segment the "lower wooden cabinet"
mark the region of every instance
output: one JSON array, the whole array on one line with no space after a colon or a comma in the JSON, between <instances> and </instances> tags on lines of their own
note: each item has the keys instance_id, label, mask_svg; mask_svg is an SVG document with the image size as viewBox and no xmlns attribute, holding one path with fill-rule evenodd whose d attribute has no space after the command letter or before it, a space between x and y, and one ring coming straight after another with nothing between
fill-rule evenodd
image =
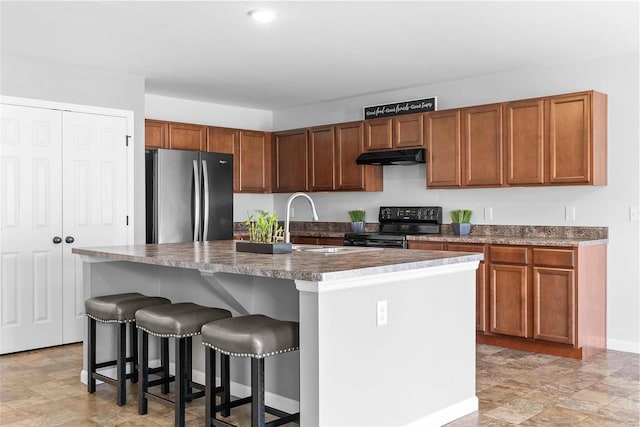
<instances>
[{"instance_id":1,"label":"lower wooden cabinet","mask_svg":"<svg viewBox=\"0 0 640 427\"><path fill-rule=\"evenodd\" d=\"M477 342L580 359L587 357L606 348L606 245L599 245L565 248L529 246L462 244L451 242L437 242L409 241L409 249L448 250L471 252L485 252L485 261L480 263L476 277L476 320Z\"/></svg>"}]
</instances>

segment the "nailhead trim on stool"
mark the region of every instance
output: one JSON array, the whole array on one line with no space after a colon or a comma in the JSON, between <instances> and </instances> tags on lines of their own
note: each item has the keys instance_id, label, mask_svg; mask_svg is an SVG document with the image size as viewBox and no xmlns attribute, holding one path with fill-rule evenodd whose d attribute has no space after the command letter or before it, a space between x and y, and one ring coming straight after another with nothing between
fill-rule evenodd
<instances>
[{"instance_id":1,"label":"nailhead trim on stool","mask_svg":"<svg viewBox=\"0 0 640 427\"><path fill-rule=\"evenodd\" d=\"M223 412L242 404L251 403L252 427L276 426L298 420L300 413L290 414L265 405L264 398L264 359L269 356L297 350L299 346L299 322L284 321L278 320L262 315L250 315L219 320L205 324L202 328L202 343L207 347L205 358L205 391L206 397L205 422L207 426L234 426L217 418L216 414L221 411L223 416L229 416ZM212 391L215 387L215 352L238 357L251 357L251 396L233 401L224 402L220 405L215 406L215 397ZM265 412L275 415L280 418L265 424Z\"/></svg>"},{"instance_id":2,"label":"nailhead trim on stool","mask_svg":"<svg viewBox=\"0 0 640 427\"><path fill-rule=\"evenodd\" d=\"M148 407L148 398L173 407L175 412L175 426L181 427L185 425L185 402L204 396L204 391L193 393L193 388L204 390L205 386L192 381L192 337L200 334L201 326L206 323L231 317L231 312L225 309L205 307L192 303L177 303L159 307L153 307L137 311L135 316L139 335L140 333L139 346L140 359L139 370L140 382L138 400L138 412L142 415L147 413ZM160 336L165 343L170 338L175 338L175 376L163 381L148 382L148 335ZM175 381L175 399L171 400L166 397L155 394L149 391L149 386L162 385L164 394L168 393L168 385L171 380ZM221 364L223 371L222 379L223 385L216 390L228 394L229 387L228 366L229 356L221 356Z\"/></svg>"},{"instance_id":3,"label":"nailhead trim on stool","mask_svg":"<svg viewBox=\"0 0 640 427\"><path fill-rule=\"evenodd\" d=\"M85 313L88 319L87 351L88 361L87 385L89 393L94 393L96 389L96 379L111 384L117 388L117 404L121 406L126 404L126 379L130 379L134 384L138 380L137 335L135 321L135 312L139 309L156 305L171 304L170 300L160 297L152 297L137 293L125 293L90 298L85 301ZM118 323L116 346L116 359L105 362L96 363L96 322L107 323ZM96 372L98 369L116 365L117 376L116 380ZM132 355L127 359L126 354L126 324L130 324L130 351ZM130 373L126 375L126 365L127 361L132 364Z\"/></svg>"}]
</instances>

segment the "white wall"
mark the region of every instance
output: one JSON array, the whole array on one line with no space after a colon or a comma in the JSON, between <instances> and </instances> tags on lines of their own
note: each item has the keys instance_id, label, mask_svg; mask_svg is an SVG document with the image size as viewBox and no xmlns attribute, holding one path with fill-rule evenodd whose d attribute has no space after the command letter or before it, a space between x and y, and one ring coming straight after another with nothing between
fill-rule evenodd
<instances>
[{"instance_id":1,"label":"white wall","mask_svg":"<svg viewBox=\"0 0 640 427\"><path fill-rule=\"evenodd\" d=\"M322 221L348 221L347 211L355 207L367 209L367 221L377 221L377 208L385 204L440 205L447 211L458 208L474 209L473 222L487 224L575 225L609 226L608 269L608 344L610 348L640 352L640 222L630 222L629 213L630 206L640 206L639 95L638 77L640 73L638 53L574 63L534 68L409 89L370 95L274 112L274 129L279 130L362 119L362 106L437 95L439 110L488 103L566 93L592 89L609 94L608 185L603 187L582 187L434 190L426 189L425 166L392 166L384 168L384 191L375 193L318 193L313 195ZM311 220L310 212L304 202L296 202L296 220ZM576 206L576 221L564 221L564 206ZM274 201L276 211L282 216L287 195L276 195ZM483 220L484 206L493 206L493 220Z\"/></svg>"},{"instance_id":2,"label":"white wall","mask_svg":"<svg viewBox=\"0 0 640 427\"><path fill-rule=\"evenodd\" d=\"M228 106L147 94L145 98L145 118L235 128L266 131L271 131L272 125L272 111ZM239 222L247 219L247 214L259 209L273 211L273 196L269 194L261 195L234 194L234 221Z\"/></svg>"},{"instance_id":3,"label":"white wall","mask_svg":"<svg viewBox=\"0 0 640 427\"><path fill-rule=\"evenodd\" d=\"M133 144L135 165L143 165L134 169L134 181L135 203L133 210L136 242L144 242L144 128L144 78L136 76L108 72L99 70L13 56L3 54L0 77L0 94L10 96L101 107L129 110L134 112L134 127Z\"/></svg>"}]
</instances>

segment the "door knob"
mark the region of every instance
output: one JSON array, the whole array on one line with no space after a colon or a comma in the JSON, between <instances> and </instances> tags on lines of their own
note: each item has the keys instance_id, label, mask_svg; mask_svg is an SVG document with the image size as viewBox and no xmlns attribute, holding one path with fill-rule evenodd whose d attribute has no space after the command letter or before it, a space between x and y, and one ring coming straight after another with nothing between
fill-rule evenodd
<instances>
[{"instance_id":1,"label":"door knob","mask_svg":"<svg viewBox=\"0 0 640 427\"><path fill-rule=\"evenodd\" d=\"M53 241L54 244L60 244L62 242L62 238L58 236L54 236Z\"/></svg>"},{"instance_id":2,"label":"door knob","mask_svg":"<svg viewBox=\"0 0 640 427\"><path fill-rule=\"evenodd\" d=\"M75 239L71 236L67 236L65 239L65 242L69 244L74 242Z\"/></svg>"}]
</instances>

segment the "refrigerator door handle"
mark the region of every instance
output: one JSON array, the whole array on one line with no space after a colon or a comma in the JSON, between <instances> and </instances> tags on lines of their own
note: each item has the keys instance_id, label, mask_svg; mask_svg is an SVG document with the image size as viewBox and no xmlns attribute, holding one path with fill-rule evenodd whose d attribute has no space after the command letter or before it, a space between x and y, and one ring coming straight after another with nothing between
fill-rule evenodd
<instances>
[{"instance_id":1,"label":"refrigerator door handle","mask_svg":"<svg viewBox=\"0 0 640 427\"><path fill-rule=\"evenodd\" d=\"M194 242L200 240L201 219L200 218L201 209L200 205L201 199L201 183L198 164L197 160L193 160L194 184L195 202L195 206L193 214L194 221L193 238Z\"/></svg>"},{"instance_id":2,"label":"refrigerator door handle","mask_svg":"<svg viewBox=\"0 0 640 427\"><path fill-rule=\"evenodd\" d=\"M210 206L209 184L208 175L208 169L206 160L202 160L202 165L204 188L204 208L203 212L204 218L204 224L202 237L202 241L207 240L209 224Z\"/></svg>"}]
</instances>

